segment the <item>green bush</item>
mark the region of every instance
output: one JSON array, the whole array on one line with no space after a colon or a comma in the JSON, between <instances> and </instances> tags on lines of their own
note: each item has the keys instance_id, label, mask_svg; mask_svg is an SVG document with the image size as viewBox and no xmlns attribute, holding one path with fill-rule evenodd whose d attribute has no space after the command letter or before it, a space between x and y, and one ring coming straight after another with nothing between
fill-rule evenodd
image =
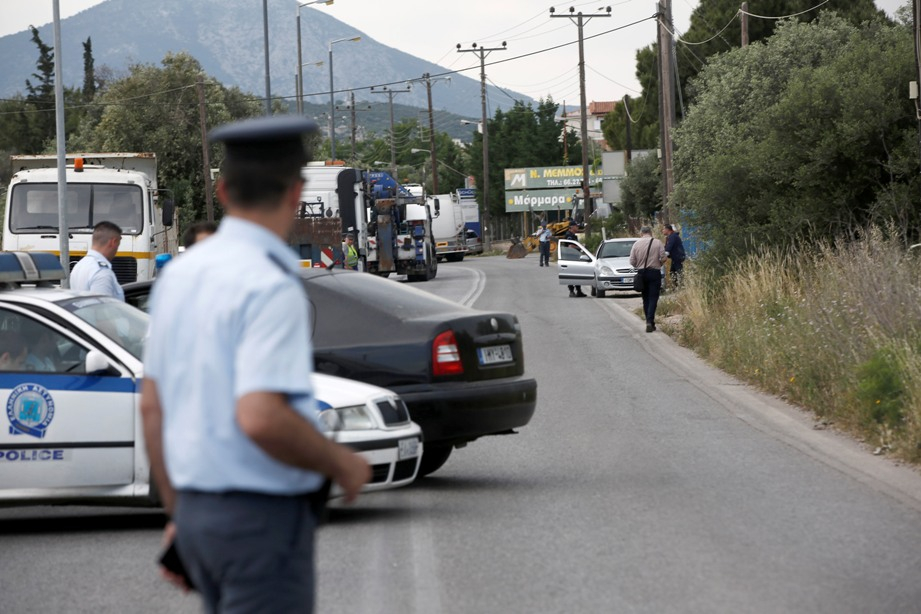
<instances>
[{"instance_id":1,"label":"green bush","mask_svg":"<svg viewBox=\"0 0 921 614\"><path fill-rule=\"evenodd\" d=\"M904 406L906 394L902 373L896 356L890 350L880 349L867 361L860 365L857 370L857 397L860 403L860 408L866 421L892 428L899 427L904 421Z\"/></svg>"}]
</instances>

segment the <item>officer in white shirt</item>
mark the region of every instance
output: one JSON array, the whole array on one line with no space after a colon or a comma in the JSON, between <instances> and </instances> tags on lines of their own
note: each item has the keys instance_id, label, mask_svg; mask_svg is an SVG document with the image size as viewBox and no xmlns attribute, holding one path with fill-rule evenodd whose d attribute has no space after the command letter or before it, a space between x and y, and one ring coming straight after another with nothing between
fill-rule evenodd
<instances>
[{"instance_id":1,"label":"officer in white shirt","mask_svg":"<svg viewBox=\"0 0 921 614\"><path fill-rule=\"evenodd\" d=\"M122 231L120 227L109 221L103 221L95 224L92 239L92 247L82 259L73 267L69 278L70 288L75 291L84 291L111 296L120 300L124 300L124 292L117 280L111 264L120 246Z\"/></svg>"},{"instance_id":2,"label":"officer in white shirt","mask_svg":"<svg viewBox=\"0 0 921 614\"><path fill-rule=\"evenodd\" d=\"M174 543L192 583L202 594L207 611L311 612L314 599L313 541L317 520L313 502L327 494L321 488L327 475L343 489L347 501L352 501L371 476L368 463L348 449L327 439L317 428L315 402L309 376L313 368L306 291L298 275L299 261L285 241L294 221L303 184L300 169L308 160L302 136L316 130L316 124L300 116L262 117L216 128L209 139L224 143L226 152L216 192L227 213L217 233L165 267L154 288L141 403L147 452L165 510L172 518L165 536Z\"/></svg>"}]
</instances>

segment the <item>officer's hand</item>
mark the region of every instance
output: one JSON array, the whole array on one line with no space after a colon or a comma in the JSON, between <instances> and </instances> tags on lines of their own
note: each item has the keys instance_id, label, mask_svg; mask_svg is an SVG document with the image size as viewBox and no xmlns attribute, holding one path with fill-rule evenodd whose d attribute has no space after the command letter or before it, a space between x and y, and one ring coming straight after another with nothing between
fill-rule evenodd
<instances>
[{"instance_id":1,"label":"officer's hand","mask_svg":"<svg viewBox=\"0 0 921 614\"><path fill-rule=\"evenodd\" d=\"M161 562L159 566L162 577L167 581L185 592L190 592L191 588L183 575L174 572L169 569ZM166 524L161 542L162 546L165 552L172 544L176 537L176 525L171 521Z\"/></svg>"},{"instance_id":2,"label":"officer's hand","mask_svg":"<svg viewBox=\"0 0 921 614\"><path fill-rule=\"evenodd\" d=\"M344 446L334 444L336 457L335 462L335 472L331 477L343 490L345 502L350 503L356 499L362 487L371 480L371 466L360 456Z\"/></svg>"}]
</instances>

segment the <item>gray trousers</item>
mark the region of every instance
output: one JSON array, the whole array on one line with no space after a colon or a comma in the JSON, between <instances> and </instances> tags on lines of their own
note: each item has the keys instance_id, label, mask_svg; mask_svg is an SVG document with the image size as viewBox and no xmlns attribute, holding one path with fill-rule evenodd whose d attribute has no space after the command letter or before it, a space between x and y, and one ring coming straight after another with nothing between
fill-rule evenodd
<instances>
[{"instance_id":1,"label":"gray trousers","mask_svg":"<svg viewBox=\"0 0 921 614\"><path fill-rule=\"evenodd\" d=\"M267 612L277 613L296 612L312 612L314 605L314 537L316 521L307 496L280 496L241 492L211 493L179 491L173 520L177 528L177 549L197 589L201 592L206 612L234 613Z\"/></svg>"}]
</instances>

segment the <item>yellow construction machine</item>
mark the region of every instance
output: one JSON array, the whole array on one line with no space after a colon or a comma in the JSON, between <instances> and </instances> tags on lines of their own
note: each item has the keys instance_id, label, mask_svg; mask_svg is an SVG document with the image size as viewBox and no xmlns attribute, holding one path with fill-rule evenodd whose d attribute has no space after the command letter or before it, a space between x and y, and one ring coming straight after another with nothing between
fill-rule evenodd
<instances>
[{"instance_id":1,"label":"yellow construction machine","mask_svg":"<svg viewBox=\"0 0 921 614\"><path fill-rule=\"evenodd\" d=\"M557 246L557 241L564 237L570 226L570 220L568 219L558 222L551 222L547 224L547 228L551 231L552 234L550 246L551 254L555 253ZM539 241L538 236L531 235L522 239L522 243L529 253L538 250L539 246Z\"/></svg>"}]
</instances>

